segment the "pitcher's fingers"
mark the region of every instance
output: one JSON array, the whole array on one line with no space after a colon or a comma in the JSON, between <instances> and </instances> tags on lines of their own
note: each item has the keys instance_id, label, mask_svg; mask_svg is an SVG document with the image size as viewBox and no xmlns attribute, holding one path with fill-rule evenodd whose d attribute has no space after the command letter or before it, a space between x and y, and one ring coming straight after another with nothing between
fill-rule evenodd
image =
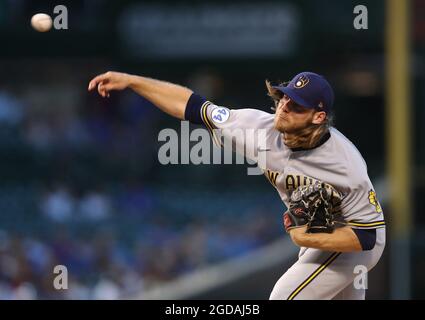
<instances>
[{"instance_id":1,"label":"pitcher's fingers","mask_svg":"<svg viewBox=\"0 0 425 320\"><path fill-rule=\"evenodd\" d=\"M104 85L103 82L100 82L97 87L98 91L98 92L102 97L106 97L107 93L107 90L106 90Z\"/></svg>"},{"instance_id":2,"label":"pitcher's fingers","mask_svg":"<svg viewBox=\"0 0 425 320\"><path fill-rule=\"evenodd\" d=\"M99 83L106 80L108 77L109 76L105 73L100 75L99 75L92 79L89 83L88 89L89 91L94 89L98 83Z\"/></svg>"},{"instance_id":3,"label":"pitcher's fingers","mask_svg":"<svg viewBox=\"0 0 425 320\"><path fill-rule=\"evenodd\" d=\"M110 91L116 90L118 87L117 83L107 82L108 83L102 82L101 85L101 89L107 93Z\"/></svg>"}]
</instances>

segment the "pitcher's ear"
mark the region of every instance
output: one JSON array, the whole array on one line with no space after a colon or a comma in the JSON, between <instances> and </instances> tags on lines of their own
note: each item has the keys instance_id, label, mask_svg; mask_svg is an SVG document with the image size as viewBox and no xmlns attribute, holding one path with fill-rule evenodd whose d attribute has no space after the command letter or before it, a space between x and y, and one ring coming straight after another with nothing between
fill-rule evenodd
<instances>
[{"instance_id":1,"label":"pitcher's ear","mask_svg":"<svg viewBox=\"0 0 425 320\"><path fill-rule=\"evenodd\" d=\"M327 115L326 112L322 111L316 111L313 117L312 123L315 124L320 124L324 122L326 118Z\"/></svg>"}]
</instances>

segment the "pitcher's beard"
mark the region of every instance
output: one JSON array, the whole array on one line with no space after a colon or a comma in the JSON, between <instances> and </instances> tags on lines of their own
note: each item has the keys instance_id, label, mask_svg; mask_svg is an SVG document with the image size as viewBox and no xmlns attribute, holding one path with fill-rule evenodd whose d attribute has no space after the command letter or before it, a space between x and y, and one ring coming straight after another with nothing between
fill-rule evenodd
<instances>
[{"instance_id":1,"label":"pitcher's beard","mask_svg":"<svg viewBox=\"0 0 425 320\"><path fill-rule=\"evenodd\" d=\"M284 134L296 135L304 133L302 132L309 127L311 126L304 124L297 126L290 125L287 123L283 123L283 121L279 121L274 123L274 128L278 131Z\"/></svg>"},{"instance_id":2,"label":"pitcher's beard","mask_svg":"<svg viewBox=\"0 0 425 320\"><path fill-rule=\"evenodd\" d=\"M317 140L319 136L321 136L322 132L318 131L319 125L312 125L295 128L285 128L282 133L282 137L285 145L290 148L310 148L314 145Z\"/></svg>"}]
</instances>

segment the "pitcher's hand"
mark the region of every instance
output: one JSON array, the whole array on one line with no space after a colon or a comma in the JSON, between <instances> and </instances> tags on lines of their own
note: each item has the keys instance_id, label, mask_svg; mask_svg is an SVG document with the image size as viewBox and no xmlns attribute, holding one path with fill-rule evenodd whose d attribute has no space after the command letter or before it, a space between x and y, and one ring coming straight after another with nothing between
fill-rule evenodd
<instances>
[{"instance_id":1,"label":"pitcher's hand","mask_svg":"<svg viewBox=\"0 0 425 320\"><path fill-rule=\"evenodd\" d=\"M97 90L100 95L105 98L110 96L109 92L113 90L123 90L127 88L130 84L133 76L125 73L122 73L109 71L99 75L94 78L89 82L88 89L90 91L94 90L97 86Z\"/></svg>"}]
</instances>

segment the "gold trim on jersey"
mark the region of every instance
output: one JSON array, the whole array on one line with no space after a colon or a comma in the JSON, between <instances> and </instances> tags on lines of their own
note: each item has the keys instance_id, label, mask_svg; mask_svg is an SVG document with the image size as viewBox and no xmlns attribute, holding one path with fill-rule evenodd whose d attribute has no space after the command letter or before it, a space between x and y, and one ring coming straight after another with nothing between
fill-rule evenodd
<instances>
[{"instance_id":1,"label":"gold trim on jersey","mask_svg":"<svg viewBox=\"0 0 425 320\"><path fill-rule=\"evenodd\" d=\"M208 101L205 101L201 107L201 118L211 135L213 142L219 147L221 147L222 143L221 145L220 140L215 133L214 128L215 130L215 126L213 125L208 117L207 113L208 105L209 107L212 103Z\"/></svg>"},{"instance_id":2,"label":"gold trim on jersey","mask_svg":"<svg viewBox=\"0 0 425 320\"><path fill-rule=\"evenodd\" d=\"M335 252L318 268L304 281L290 294L287 300L292 300L309 284L324 270L342 253L340 252Z\"/></svg>"},{"instance_id":3,"label":"gold trim on jersey","mask_svg":"<svg viewBox=\"0 0 425 320\"><path fill-rule=\"evenodd\" d=\"M364 228L372 228L370 229L376 228L383 227L386 225L384 220L379 221L371 222L366 223L353 221L347 222L347 225L350 226Z\"/></svg>"}]
</instances>

